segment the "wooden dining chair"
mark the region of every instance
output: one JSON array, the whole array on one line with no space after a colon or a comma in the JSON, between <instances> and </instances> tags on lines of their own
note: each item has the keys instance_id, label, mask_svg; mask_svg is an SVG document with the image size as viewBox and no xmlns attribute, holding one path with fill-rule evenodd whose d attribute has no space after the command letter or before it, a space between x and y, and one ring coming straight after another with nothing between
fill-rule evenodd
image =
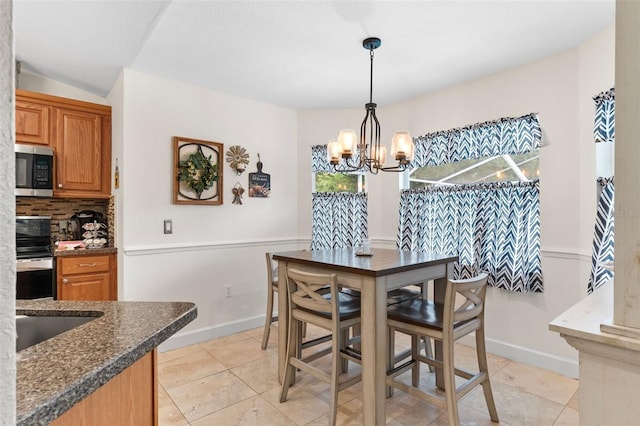
<instances>
[{"instance_id":1,"label":"wooden dining chair","mask_svg":"<svg viewBox=\"0 0 640 426\"><path fill-rule=\"evenodd\" d=\"M410 360L390 370L387 375L387 385L447 408L450 425L459 425L457 401L478 385L482 385L491 421L498 422L498 416L491 389L486 355L484 325L484 312L487 283L487 274L483 273L476 277L464 280L448 280L443 303L438 303L425 299L417 298L388 307L387 325L391 331L397 330L411 335L412 345L412 355ZM478 372L473 373L454 367L454 349L456 340L475 331ZM419 389L419 367L421 361L443 371L445 395L432 392L424 392ZM426 336L442 342L443 351L442 360L419 354L419 336ZM412 369L412 387L399 381L394 377ZM455 375L467 380L456 388ZM460 296L461 302L456 309L456 296Z\"/></svg>"},{"instance_id":2,"label":"wooden dining chair","mask_svg":"<svg viewBox=\"0 0 640 426\"><path fill-rule=\"evenodd\" d=\"M277 321L278 317L273 315L274 299L274 294L278 292L279 288L278 281L278 275L277 271L273 266L272 258L270 253L265 253L266 257L267 277L267 307L262 342L261 347L263 350L267 348L270 332L272 322Z\"/></svg>"},{"instance_id":3,"label":"wooden dining chair","mask_svg":"<svg viewBox=\"0 0 640 426\"><path fill-rule=\"evenodd\" d=\"M272 323L278 321L278 316L273 315L275 293L279 292L278 277L278 271L274 264L271 253L266 252L267 284L267 307L261 347L264 351L267 347ZM314 346L328 340L326 336L306 343L305 342L304 347ZM306 336L306 323L303 326L303 336Z\"/></svg>"},{"instance_id":4,"label":"wooden dining chair","mask_svg":"<svg viewBox=\"0 0 640 426\"><path fill-rule=\"evenodd\" d=\"M288 323L286 360L280 398L281 403L286 402L290 385L294 382L297 369L331 385L329 424L333 426L336 422L338 398L338 391L361 381L361 373L348 373L343 363L350 361L360 363L360 354L350 346L360 338L349 339L349 329L360 324L360 299L340 292L335 274L315 274L307 273L291 268L287 268ZM318 357L317 353L303 358L301 348L302 332L301 327L303 323L308 323L329 331L331 335L331 372L330 375L309 363ZM329 292L323 292L327 287Z\"/></svg>"}]
</instances>

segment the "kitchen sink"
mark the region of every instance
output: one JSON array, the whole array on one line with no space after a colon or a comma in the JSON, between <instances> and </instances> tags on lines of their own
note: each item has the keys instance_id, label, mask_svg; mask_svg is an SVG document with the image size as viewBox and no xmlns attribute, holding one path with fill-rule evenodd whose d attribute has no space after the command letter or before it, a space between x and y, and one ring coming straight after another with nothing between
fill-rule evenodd
<instances>
[{"instance_id":1,"label":"kitchen sink","mask_svg":"<svg viewBox=\"0 0 640 426\"><path fill-rule=\"evenodd\" d=\"M37 344L69 330L93 320L98 316L34 316L16 315L16 327L17 331L16 350L18 352L29 347Z\"/></svg>"}]
</instances>

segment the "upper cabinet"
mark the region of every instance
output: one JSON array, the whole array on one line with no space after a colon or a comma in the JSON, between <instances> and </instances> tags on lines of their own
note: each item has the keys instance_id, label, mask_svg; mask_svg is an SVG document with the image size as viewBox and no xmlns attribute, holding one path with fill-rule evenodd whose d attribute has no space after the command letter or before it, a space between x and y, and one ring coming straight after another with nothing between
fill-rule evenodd
<instances>
[{"instance_id":1,"label":"upper cabinet","mask_svg":"<svg viewBox=\"0 0 640 426\"><path fill-rule=\"evenodd\" d=\"M16 124L16 143L22 143L44 145L50 145L50 125L51 113L52 107L30 101L16 100L16 110L15 114Z\"/></svg>"},{"instance_id":2,"label":"upper cabinet","mask_svg":"<svg viewBox=\"0 0 640 426\"><path fill-rule=\"evenodd\" d=\"M111 194L111 107L107 106L20 90L16 90L16 141L22 143L48 145L55 150L54 169L54 197L63 198L108 198Z\"/></svg>"},{"instance_id":3,"label":"upper cabinet","mask_svg":"<svg viewBox=\"0 0 640 426\"><path fill-rule=\"evenodd\" d=\"M87 197L98 198L110 195L111 140L111 123L110 117L90 112L58 108L56 114L55 158L58 163L55 167L56 175L54 186L54 196L67 197Z\"/></svg>"}]
</instances>

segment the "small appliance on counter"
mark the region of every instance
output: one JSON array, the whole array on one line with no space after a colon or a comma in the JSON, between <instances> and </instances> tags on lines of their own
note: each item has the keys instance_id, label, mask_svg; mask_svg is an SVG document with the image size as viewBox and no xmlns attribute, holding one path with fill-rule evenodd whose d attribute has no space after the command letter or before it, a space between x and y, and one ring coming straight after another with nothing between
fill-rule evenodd
<instances>
[{"instance_id":1,"label":"small appliance on counter","mask_svg":"<svg viewBox=\"0 0 640 426\"><path fill-rule=\"evenodd\" d=\"M70 222L70 229L74 240L82 240L87 248L96 248L103 247L108 242L108 229L104 215L102 213L90 210L86 210L77 213L72 216Z\"/></svg>"}]
</instances>

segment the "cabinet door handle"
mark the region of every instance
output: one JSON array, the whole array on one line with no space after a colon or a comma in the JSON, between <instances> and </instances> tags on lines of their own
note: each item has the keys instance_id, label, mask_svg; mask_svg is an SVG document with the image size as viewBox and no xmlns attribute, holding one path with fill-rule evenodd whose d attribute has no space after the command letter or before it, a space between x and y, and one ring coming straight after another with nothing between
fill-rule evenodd
<instances>
[{"instance_id":1,"label":"cabinet door handle","mask_svg":"<svg viewBox=\"0 0 640 426\"><path fill-rule=\"evenodd\" d=\"M63 188L63 185L62 184L58 184L58 188Z\"/></svg>"},{"instance_id":2,"label":"cabinet door handle","mask_svg":"<svg viewBox=\"0 0 640 426\"><path fill-rule=\"evenodd\" d=\"M61 281L65 284L68 283L68 279L65 278Z\"/></svg>"},{"instance_id":3,"label":"cabinet door handle","mask_svg":"<svg viewBox=\"0 0 640 426\"><path fill-rule=\"evenodd\" d=\"M83 263L79 264L79 267L95 267L96 265L95 261L94 263Z\"/></svg>"}]
</instances>

